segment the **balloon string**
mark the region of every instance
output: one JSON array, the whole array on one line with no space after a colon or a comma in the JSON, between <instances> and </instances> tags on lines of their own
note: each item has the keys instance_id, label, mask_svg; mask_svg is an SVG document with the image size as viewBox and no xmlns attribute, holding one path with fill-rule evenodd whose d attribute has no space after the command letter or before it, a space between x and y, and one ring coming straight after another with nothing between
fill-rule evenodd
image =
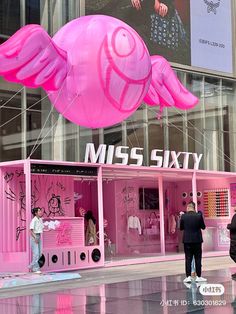
<instances>
[{"instance_id":1,"label":"balloon string","mask_svg":"<svg viewBox=\"0 0 236 314\"><path fill-rule=\"evenodd\" d=\"M0 125L0 128L4 127L6 125L20 116L23 115L23 114L31 109L39 103L50 95L51 94L47 94L47 95L42 98L41 98L33 104L30 107L23 110L18 114L14 116L10 119L8 120L4 123Z\"/></svg>"},{"instance_id":2,"label":"balloon string","mask_svg":"<svg viewBox=\"0 0 236 314\"><path fill-rule=\"evenodd\" d=\"M23 87L20 89L12 96L2 105L0 106L0 110L1 109L6 106L6 104L10 102L14 97L24 89L24 87Z\"/></svg>"},{"instance_id":3,"label":"balloon string","mask_svg":"<svg viewBox=\"0 0 236 314\"><path fill-rule=\"evenodd\" d=\"M64 114L74 102L75 100L79 95L77 93L76 95L72 100L66 107L62 113L58 115L58 117L56 121L52 126L41 140L37 145L36 147L36 142L28 157L29 159L31 156L38 148L43 142L50 132L53 131L53 130L57 124L60 116L63 116ZM48 116L48 119L49 117L51 113L51 111ZM39 138L38 136L38 138L37 141Z\"/></svg>"},{"instance_id":4,"label":"balloon string","mask_svg":"<svg viewBox=\"0 0 236 314\"><path fill-rule=\"evenodd\" d=\"M54 109L55 105L57 102L63 90L64 86L66 83L66 77L63 82L61 87L60 88L53 104L51 104L51 109L44 123L43 127L42 127L40 132L28 157L29 159L32 155L38 147L38 145L37 144L43 131L46 126L48 120L52 113ZM72 65L70 65L70 67L68 71L67 75L69 75L72 69ZM69 106L71 104L70 102ZM66 108L67 109L68 105ZM36 146L36 149L35 148Z\"/></svg>"}]
</instances>

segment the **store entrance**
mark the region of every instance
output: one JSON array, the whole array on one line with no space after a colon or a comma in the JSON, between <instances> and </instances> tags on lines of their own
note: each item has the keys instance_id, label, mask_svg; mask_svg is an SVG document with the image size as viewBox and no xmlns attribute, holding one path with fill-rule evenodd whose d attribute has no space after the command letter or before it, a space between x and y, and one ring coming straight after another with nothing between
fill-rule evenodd
<instances>
[{"instance_id":1,"label":"store entrance","mask_svg":"<svg viewBox=\"0 0 236 314\"><path fill-rule=\"evenodd\" d=\"M161 254L160 239L160 225L159 202L159 197L158 180L154 179L133 179L116 179L112 180L106 179L103 184L103 195L104 217L106 222L105 229L106 242L105 243L105 257L107 261L111 261L124 259L157 256Z\"/></svg>"}]
</instances>

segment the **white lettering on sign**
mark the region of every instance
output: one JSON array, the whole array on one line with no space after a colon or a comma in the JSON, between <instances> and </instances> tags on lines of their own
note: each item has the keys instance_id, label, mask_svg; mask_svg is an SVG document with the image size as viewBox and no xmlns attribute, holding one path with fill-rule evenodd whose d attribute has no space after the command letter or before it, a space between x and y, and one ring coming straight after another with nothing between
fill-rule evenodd
<instances>
[{"instance_id":1,"label":"white lettering on sign","mask_svg":"<svg viewBox=\"0 0 236 314\"><path fill-rule=\"evenodd\" d=\"M129 164L131 166L143 166L143 148L138 147L134 147L129 151L129 146L119 146L100 144L96 152L93 142L86 145L85 158L84 162L89 163L113 164L113 159L115 158L119 160L119 162L115 162L114 164L121 165L128 165L129 157L131 161ZM166 150L165 151L158 149L152 149L150 157L150 161L156 163L149 166L151 167L162 168L178 168L189 169L189 165L190 159L192 156L193 168L195 170L199 169L200 162L202 158L202 154L193 153L189 152L178 152ZM180 157L183 162L184 163L180 162Z\"/></svg>"}]
</instances>

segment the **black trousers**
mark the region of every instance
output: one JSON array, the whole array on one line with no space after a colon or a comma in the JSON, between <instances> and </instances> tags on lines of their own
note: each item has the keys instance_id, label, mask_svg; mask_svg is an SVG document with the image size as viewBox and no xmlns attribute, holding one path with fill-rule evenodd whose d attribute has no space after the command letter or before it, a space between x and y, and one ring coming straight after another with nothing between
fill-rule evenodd
<instances>
[{"instance_id":1,"label":"black trousers","mask_svg":"<svg viewBox=\"0 0 236 314\"><path fill-rule=\"evenodd\" d=\"M193 257L195 258L195 261L196 273L198 277L201 277L201 270L202 264L201 266L202 254L202 243L184 243L185 261L185 265L186 277L191 276L191 265Z\"/></svg>"},{"instance_id":2,"label":"black trousers","mask_svg":"<svg viewBox=\"0 0 236 314\"><path fill-rule=\"evenodd\" d=\"M232 260L236 263L236 242L235 240L231 240L230 245L230 249L229 253Z\"/></svg>"}]
</instances>

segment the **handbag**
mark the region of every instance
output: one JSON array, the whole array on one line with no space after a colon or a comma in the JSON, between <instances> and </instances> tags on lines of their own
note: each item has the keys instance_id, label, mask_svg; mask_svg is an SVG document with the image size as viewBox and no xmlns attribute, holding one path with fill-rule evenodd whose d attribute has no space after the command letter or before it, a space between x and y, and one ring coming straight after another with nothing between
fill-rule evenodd
<instances>
[{"instance_id":1,"label":"handbag","mask_svg":"<svg viewBox=\"0 0 236 314\"><path fill-rule=\"evenodd\" d=\"M184 46L188 46L189 39L185 30L184 25L179 15L177 10L175 8L173 16L162 17L158 14L151 14L151 32L150 41L159 45L159 46L167 48L172 50L176 50Z\"/></svg>"}]
</instances>

